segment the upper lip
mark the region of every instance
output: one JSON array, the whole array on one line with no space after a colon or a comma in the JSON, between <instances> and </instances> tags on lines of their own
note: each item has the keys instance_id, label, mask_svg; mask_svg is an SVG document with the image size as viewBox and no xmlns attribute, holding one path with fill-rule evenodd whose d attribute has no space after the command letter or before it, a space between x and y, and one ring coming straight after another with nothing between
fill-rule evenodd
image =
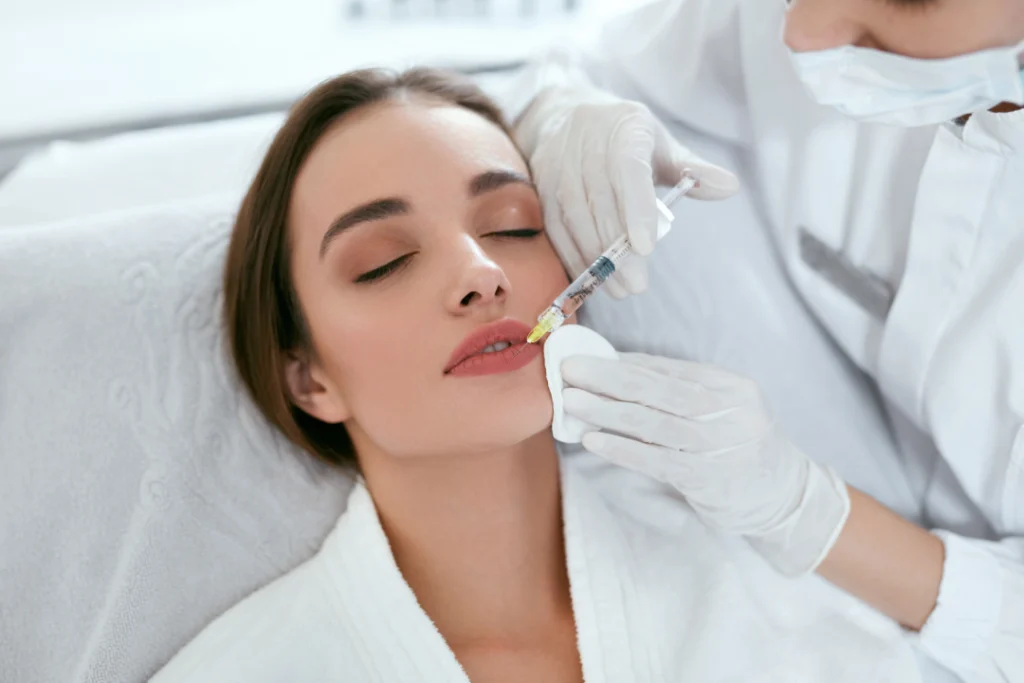
<instances>
[{"instance_id":1,"label":"upper lip","mask_svg":"<svg viewBox=\"0 0 1024 683\"><path fill-rule=\"evenodd\" d=\"M480 327L469 334L454 350L445 369L445 374L468 358L479 353L485 348L493 344L504 341L512 345L525 343L531 328L519 321L509 318L505 318Z\"/></svg>"}]
</instances>

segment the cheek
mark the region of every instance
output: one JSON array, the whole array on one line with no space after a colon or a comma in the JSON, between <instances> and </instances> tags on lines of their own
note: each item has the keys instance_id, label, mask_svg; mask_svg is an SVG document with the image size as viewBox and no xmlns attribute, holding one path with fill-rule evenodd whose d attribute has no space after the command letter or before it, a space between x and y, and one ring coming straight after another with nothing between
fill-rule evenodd
<instances>
[{"instance_id":1,"label":"cheek","mask_svg":"<svg viewBox=\"0 0 1024 683\"><path fill-rule=\"evenodd\" d=\"M999 10L997 6L1004 4L1004 0L969 0L965 2L947 2L921 13L906 11L898 22L887 21L879 30L892 43L891 47L901 53L914 58L929 59L949 58L1012 43L1022 39L1024 35L1014 34L1006 12Z\"/></svg>"},{"instance_id":2,"label":"cheek","mask_svg":"<svg viewBox=\"0 0 1024 683\"><path fill-rule=\"evenodd\" d=\"M338 392L355 418L364 410L377 410L378 396L394 396L402 386L408 387L416 377L416 370L429 366L425 357L429 352L427 344L409 344L410 335L424 324L416 318L426 308L406 298L389 298L385 305L375 305L367 301L368 297L347 298L319 311L319 318L310 321L318 352Z\"/></svg>"},{"instance_id":3,"label":"cheek","mask_svg":"<svg viewBox=\"0 0 1024 683\"><path fill-rule=\"evenodd\" d=\"M508 273L514 291L518 292L523 300L528 301L538 312L550 304L552 300L568 286L569 280L563 265L546 236L532 252L527 259L514 264L514 272Z\"/></svg>"},{"instance_id":4,"label":"cheek","mask_svg":"<svg viewBox=\"0 0 1024 683\"><path fill-rule=\"evenodd\" d=\"M365 445L370 449L360 455L365 458L377 448L394 456L404 457L448 451L467 438L458 424L474 406L462 390L449 395L444 391L444 365L454 347L439 315L436 301L416 296L416 292L435 292L437 287L423 285L414 289L402 288L402 296L354 296L323 311L314 330L318 351L337 392L350 415L347 424L358 448Z\"/></svg>"}]
</instances>

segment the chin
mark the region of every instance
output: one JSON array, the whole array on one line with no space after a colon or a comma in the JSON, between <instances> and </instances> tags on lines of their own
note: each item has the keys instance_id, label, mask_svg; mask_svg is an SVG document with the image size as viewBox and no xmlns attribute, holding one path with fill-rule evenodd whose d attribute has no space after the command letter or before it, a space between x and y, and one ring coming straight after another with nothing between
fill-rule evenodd
<instances>
[{"instance_id":1,"label":"chin","mask_svg":"<svg viewBox=\"0 0 1024 683\"><path fill-rule=\"evenodd\" d=\"M467 441L476 442L487 442L497 448L509 447L542 433L550 434L553 412L553 406L542 367L539 363L529 374L515 378L515 382L496 389L490 387L455 397L449 405L454 408L456 403L462 407L463 425L473 436Z\"/></svg>"},{"instance_id":2,"label":"chin","mask_svg":"<svg viewBox=\"0 0 1024 683\"><path fill-rule=\"evenodd\" d=\"M551 436L552 410L550 405L537 407L531 410L516 411L504 416L501 420L494 423L490 435L490 440L500 447L509 447L523 442L539 435L546 435Z\"/></svg>"},{"instance_id":3,"label":"chin","mask_svg":"<svg viewBox=\"0 0 1024 683\"><path fill-rule=\"evenodd\" d=\"M546 436L551 439L552 407L549 400L544 403L536 403L530 406L507 406L496 412L489 413L486 418L475 422L472 433L462 433L467 450L481 453L511 448L536 437Z\"/></svg>"}]
</instances>

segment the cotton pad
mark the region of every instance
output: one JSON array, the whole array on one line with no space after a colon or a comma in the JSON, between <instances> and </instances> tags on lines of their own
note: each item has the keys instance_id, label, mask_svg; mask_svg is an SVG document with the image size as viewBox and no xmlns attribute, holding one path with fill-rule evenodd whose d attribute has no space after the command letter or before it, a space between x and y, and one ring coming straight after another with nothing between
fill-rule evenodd
<instances>
[{"instance_id":1,"label":"cotton pad","mask_svg":"<svg viewBox=\"0 0 1024 683\"><path fill-rule=\"evenodd\" d=\"M611 344L599 334L588 328L574 324L567 324L551 333L544 343L544 356L546 377L553 404L552 432L555 439L565 443L579 443L586 432L597 430L593 426L571 415L565 414L562 395L564 386L561 370L561 363L570 356L579 355L616 359L617 353Z\"/></svg>"}]
</instances>

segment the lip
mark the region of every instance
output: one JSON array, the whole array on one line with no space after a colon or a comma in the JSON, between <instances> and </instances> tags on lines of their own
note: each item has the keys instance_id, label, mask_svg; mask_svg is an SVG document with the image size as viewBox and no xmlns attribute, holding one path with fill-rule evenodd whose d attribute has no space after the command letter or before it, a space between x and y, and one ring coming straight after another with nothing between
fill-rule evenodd
<instances>
[{"instance_id":1,"label":"lip","mask_svg":"<svg viewBox=\"0 0 1024 683\"><path fill-rule=\"evenodd\" d=\"M538 344L528 345L526 340L531 328L517 320L506 318L480 327L468 335L453 352L444 371L445 375L460 376L479 376L512 372L526 366L542 352ZM507 342L511 345L502 351L482 354L482 350L488 346L503 341Z\"/></svg>"}]
</instances>

